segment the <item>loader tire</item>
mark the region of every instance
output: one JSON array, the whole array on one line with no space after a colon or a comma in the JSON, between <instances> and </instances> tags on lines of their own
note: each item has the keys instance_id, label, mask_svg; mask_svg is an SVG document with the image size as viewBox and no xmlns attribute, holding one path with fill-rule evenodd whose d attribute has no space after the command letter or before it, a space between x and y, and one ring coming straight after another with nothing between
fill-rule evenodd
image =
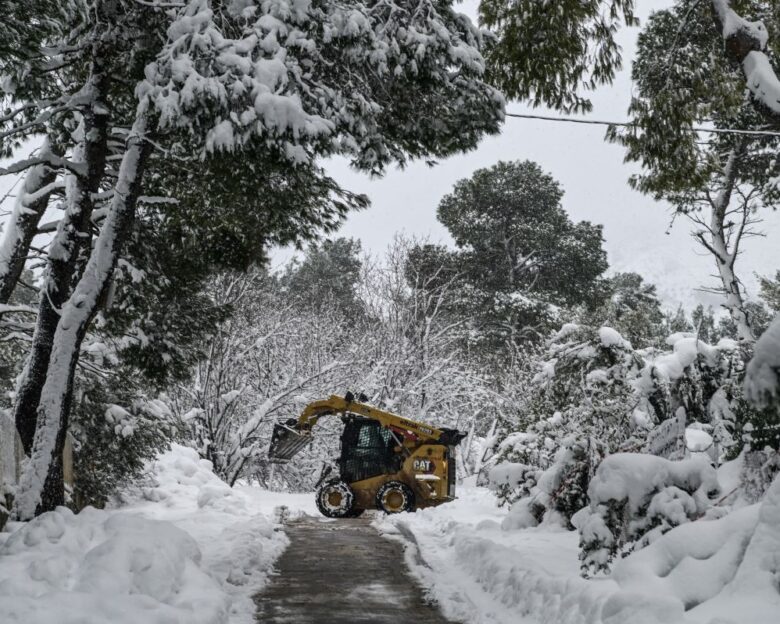
<instances>
[{"instance_id":1,"label":"loader tire","mask_svg":"<svg viewBox=\"0 0 780 624\"><path fill-rule=\"evenodd\" d=\"M377 509L389 514L407 511L413 511L415 507L415 499L414 494L410 488L405 484L399 481L389 481L380 487L377 492L375 500Z\"/></svg>"},{"instance_id":2,"label":"loader tire","mask_svg":"<svg viewBox=\"0 0 780 624\"><path fill-rule=\"evenodd\" d=\"M320 487L316 495L316 504L318 509L324 516L332 518L343 518L350 517L353 512L354 494L351 488L346 482L336 479L328 481Z\"/></svg>"}]
</instances>

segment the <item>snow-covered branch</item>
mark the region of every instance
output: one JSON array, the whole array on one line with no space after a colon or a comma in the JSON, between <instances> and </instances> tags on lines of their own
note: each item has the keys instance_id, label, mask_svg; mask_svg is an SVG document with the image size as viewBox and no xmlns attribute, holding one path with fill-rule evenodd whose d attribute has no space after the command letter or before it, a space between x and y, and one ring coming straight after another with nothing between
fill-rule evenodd
<instances>
[{"instance_id":1,"label":"snow-covered branch","mask_svg":"<svg viewBox=\"0 0 780 624\"><path fill-rule=\"evenodd\" d=\"M730 58L742 66L747 85L762 112L776 125L780 125L780 80L771 64L767 53L768 31L762 22L752 22L743 18L732 9L730 0L712 0L715 19L719 26Z\"/></svg>"}]
</instances>

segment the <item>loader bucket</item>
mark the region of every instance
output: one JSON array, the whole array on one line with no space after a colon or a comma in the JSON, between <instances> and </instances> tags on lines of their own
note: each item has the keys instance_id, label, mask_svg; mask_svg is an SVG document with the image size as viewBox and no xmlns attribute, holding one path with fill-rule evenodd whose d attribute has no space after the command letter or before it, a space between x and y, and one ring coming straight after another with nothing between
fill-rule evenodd
<instances>
[{"instance_id":1,"label":"loader bucket","mask_svg":"<svg viewBox=\"0 0 780 624\"><path fill-rule=\"evenodd\" d=\"M309 432L301 433L287 425L282 423L276 423L274 427L271 442L268 453L269 459L273 462L285 462L290 460L310 442L312 437Z\"/></svg>"}]
</instances>

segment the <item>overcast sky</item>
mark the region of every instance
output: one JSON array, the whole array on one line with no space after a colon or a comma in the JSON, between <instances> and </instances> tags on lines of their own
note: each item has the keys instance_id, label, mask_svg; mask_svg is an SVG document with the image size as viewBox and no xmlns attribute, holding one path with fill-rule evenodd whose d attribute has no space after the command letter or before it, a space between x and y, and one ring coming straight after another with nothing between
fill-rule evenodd
<instances>
[{"instance_id":1,"label":"overcast sky","mask_svg":"<svg viewBox=\"0 0 780 624\"><path fill-rule=\"evenodd\" d=\"M688 307L700 299L717 306L718 298L695 291L704 283L712 283L713 266L709 258L700 253L690 237L688 224L680 219L669 232L671 215L668 207L630 189L626 183L633 167L623 164L623 150L620 146L604 143L604 127L508 118L500 135L483 140L473 152L448 159L431 168L422 163L413 164L402 171L394 170L381 179L372 180L351 170L345 161L332 161L329 166L330 173L349 189L367 194L373 203L370 209L349 217L338 234L361 239L365 250L380 253L398 231L429 237L435 241L448 242L447 232L436 220L436 206L457 180L469 176L475 169L491 166L499 160L530 159L536 161L562 184L565 191L563 205L574 220L587 220L604 225L605 244L613 270L638 272L656 284L667 305L676 306L680 301ZM630 63L638 29L625 29L619 36L626 55L626 68L611 87L600 90L593 95L594 109L589 118L624 120L631 92ZM755 292L754 272L773 275L780 266L780 248L777 244L780 218L770 213L764 223L768 238L748 240L746 254L739 260L741 273L750 291ZM671 3L661 0L639 0L640 19ZM460 5L462 11L476 19L476 1L469 0ZM521 112L529 110L516 103L509 103L507 111ZM284 253L277 255L277 262L289 256ZM540 113L557 114L537 109Z\"/></svg>"}]
</instances>

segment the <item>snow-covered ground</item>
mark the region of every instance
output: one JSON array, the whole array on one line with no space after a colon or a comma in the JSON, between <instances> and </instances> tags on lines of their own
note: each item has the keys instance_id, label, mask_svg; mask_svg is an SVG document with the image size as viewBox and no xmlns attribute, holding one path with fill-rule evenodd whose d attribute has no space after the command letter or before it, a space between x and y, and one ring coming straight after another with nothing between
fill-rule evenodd
<instances>
[{"instance_id":1,"label":"snow-covered ground","mask_svg":"<svg viewBox=\"0 0 780 624\"><path fill-rule=\"evenodd\" d=\"M278 523L281 505L290 508L290 513L315 512L312 496L274 493L253 487L229 488L211 472L209 463L199 459L194 450L176 445L152 465L148 486L126 496L125 503L116 509L100 510L89 508L76 515L63 507L23 525L12 525L10 532L0 533L0 612L3 624L159 624L247 624L253 621L254 607L251 597L265 584L270 567L288 543Z\"/></svg>"},{"instance_id":2,"label":"snow-covered ground","mask_svg":"<svg viewBox=\"0 0 780 624\"><path fill-rule=\"evenodd\" d=\"M407 561L413 573L452 620L477 624L770 624L780 621L780 483L778 479L761 503L679 526L616 564L610 576L587 580L580 577L578 533L545 525L516 531L501 529L507 511L498 507L493 493L484 488L460 486L458 501L437 508L390 516L375 516L375 526L389 538L407 543ZM226 487L192 449L176 446L152 464L148 484L126 495L122 505L110 510L87 509L76 515L63 508L0 534L0 613L8 624L248 624L254 620L253 595L264 586L273 563L288 544L279 522L281 515L317 514L312 494L280 494L248 486ZM723 487L735 478L727 468L718 475Z\"/></svg>"},{"instance_id":3,"label":"snow-covered ground","mask_svg":"<svg viewBox=\"0 0 780 624\"><path fill-rule=\"evenodd\" d=\"M455 620L477 624L531 624L588 622L588 611L596 609L600 601L617 589L612 581L589 582L579 578L578 537L576 532L536 528L520 531L503 531L500 524L508 512L498 507L494 495L485 488L460 487L456 502L414 513L379 518L376 524L381 531L391 535L401 531L401 537L410 530L418 544L423 563L416 559L414 548L409 548L407 559L414 573L440 604L445 615Z\"/></svg>"},{"instance_id":4,"label":"snow-covered ground","mask_svg":"<svg viewBox=\"0 0 780 624\"><path fill-rule=\"evenodd\" d=\"M780 621L780 486L777 481L762 504L745 507L722 518L689 523L675 529L649 546L616 563L612 576L586 580L579 576L578 532L541 526L522 530L502 530L500 523L507 513L498 507L492 494L483 488L461 487L456 502L416 513L378 518L376 526L388 536L409 541L411 534L418 545L407 549L407 560L412 570L450 618L475 624L714 624L772 624Z\"/></svg>"}]
</instances>

